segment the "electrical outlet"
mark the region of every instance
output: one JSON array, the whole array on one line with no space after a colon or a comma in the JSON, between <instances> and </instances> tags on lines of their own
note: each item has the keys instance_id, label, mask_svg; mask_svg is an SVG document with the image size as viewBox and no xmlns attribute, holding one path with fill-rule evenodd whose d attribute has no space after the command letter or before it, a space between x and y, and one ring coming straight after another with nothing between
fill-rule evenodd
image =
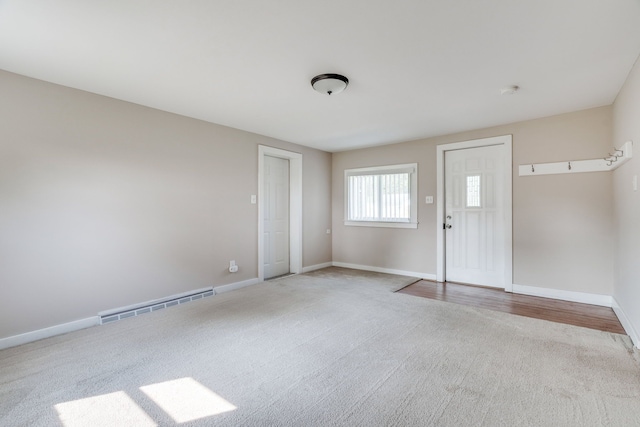
<instances>
[{"instance_id":1,"label":"electrical outlet","mask_svg":"<svg viewBox=\"0 0 640 427\"><path fill-rule=\"evenodd\" d=\"M229 272L234 273L236 273L238 270L239 269L237 265L236 264L235 260L231 260L229 263Z\"/></svg>"},{"instance_id":2,"label":"electrical outlet","mask_svg":"<svg viewBox=\"0 0 640 427\"><path fill-rule=\"evenodd\" d=\"M426 196L425 201L426 204L432 204L434 203L434 199L433 196Z\"/></svg>"}]
</instances>

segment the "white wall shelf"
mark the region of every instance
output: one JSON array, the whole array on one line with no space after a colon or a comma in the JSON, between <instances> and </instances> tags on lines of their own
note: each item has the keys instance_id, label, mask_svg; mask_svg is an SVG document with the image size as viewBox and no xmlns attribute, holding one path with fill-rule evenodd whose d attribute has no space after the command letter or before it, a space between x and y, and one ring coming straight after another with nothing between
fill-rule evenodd
<instances>
[{"instance_id":1,"label":"white wall shelf","mask_svg":"<svg viewBox=\"0 0 640 427\"><path fill-rule=\"evenodd\" d=\"M622 165L632 158L632 141L628 141L620 148L614 149L614 152L605 157L599 159L583 160L573 160L561 162L545 163L523 164L519 165L519 176L528 176L573 173L594 172L611 171Z\"/></svg>"}]
</instances>

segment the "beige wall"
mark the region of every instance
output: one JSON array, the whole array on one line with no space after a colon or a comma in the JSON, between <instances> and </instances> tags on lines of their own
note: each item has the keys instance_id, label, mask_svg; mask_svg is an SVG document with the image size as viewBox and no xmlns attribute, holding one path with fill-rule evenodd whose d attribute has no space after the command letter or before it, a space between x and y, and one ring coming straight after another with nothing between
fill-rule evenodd
<instances>
[{"instance_id":1,"label":"beige wall","mask_svg":"<svg viewBox=\"0 0 640 427\"><path fill-rule=\"evenodd\" d=\"M326 233L327 229L331 230L332 226L331 209L331 168L332 158L331 154L322 151L299 147L292 147L291 151L303 152L303 167L304 171L303 186L303 267L312 267L332 261L332 236Z\"/></svg>"},{"instance_id":2,"label":"beige wall","mask_svg":"<svg viewBox=\"0 0 640 427\"><path fill-rule=\"evenodd\" d=\"M333 153L333 260L338 262L395 269L436 275L436 204L424 204L425 196L436 194L436 145L507 134L513 134L513 196L514 284L607 295L611 295L613 288L613 249L612 174L607 172L529 177L518 177L518 164L599 158L607 154L611 145L611 107L603 107L579 112L486 129L380 147ZM344 170L350 168L418 161L419 165L418 212L419 226L418 230L344 226Z\"/></svg>"},{"instance_id":3,"label":"beige wall","mask_svg":"<svg viewBox=\"0 0 640 427\"><path fill-rule=\"evenodd\" d=\"M634 191L632 186L633 176L640 176L640 63L636 63L613 106L613 141L618 146L629 140L633 141L634 158L614 171L613 176L613 183L615 198L615 215L616 241L615 255L616 259L614 297L626 315L634 330L635 339L640 338L640 191ZM636 342L636 346L640 346L640 342Z\"/></svg>"},{"instance_id":4,"label":"beige wall","mask_svg":"<svg viewBox=\"0 0 640 427\"><path fill-rule=\"evenodd\" d=\"M631 190L631 178L640 168L637 158L613 173L517 177L518 164L597 158L609 152L612 144L640 138L640 72L637 65L613 107L605 107L498 127L380 147L331 154L253 134L126 103L0 71L0 223L0 338L96 315L100 311L209 286L216 286L257 277L257 205L249 204L249 195L257 193L257 144L263 144L303 153L303 266L311 266L332 261L431 274L436 273L436 205L424 205L424 197L436 193L435 145L505 134L513 134L514 177L513 188L514 284L609 295L614 293L614 247L617 258L615 296L640 330L640 310L627 302L639 300L640 258L637 242L640 237L638 193ZM419 162L419 229L344 227L343 172L346 168ZM241 267L236 275L227 272L227 262L233 258Z\"/></svg>"},{"instance_id":5,"label":"beige wall","mask_svg":"<svg viewBox=\"0 0 640 427\"><path fill-rule=\"evenodd\" d=\"M331 236L324 233L330 226L331 154L324 152L79 91L0 71L0 302L0 338L96 315L98 312L200 288L257 278L257 205L250 204L250 194L257 194L258 143L303 153L303 266L308 266L331 261ZM241 267L238 274L230 274L226 269L231 258Z\"/></svg>"}]
</instances>

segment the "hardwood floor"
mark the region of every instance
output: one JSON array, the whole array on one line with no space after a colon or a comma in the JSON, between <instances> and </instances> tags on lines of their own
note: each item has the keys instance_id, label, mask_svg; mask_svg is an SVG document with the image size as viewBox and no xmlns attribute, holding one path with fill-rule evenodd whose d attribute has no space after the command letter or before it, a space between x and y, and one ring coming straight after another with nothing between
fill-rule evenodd
<instances>
[{"instance_id":1,"label":"hardwood floor","mask_svg":"<svg viewBox=\"0 0 640 427\"><path fill-rule=\"evenodd\" d=\"M452 283L440 283L422 280L402 289L396 292L432 299L494 310L524 316L590 328L613 333L625 334L625 331L611 308L592 305L510 293L498 289Z\"/></svg>"}]
</instances>

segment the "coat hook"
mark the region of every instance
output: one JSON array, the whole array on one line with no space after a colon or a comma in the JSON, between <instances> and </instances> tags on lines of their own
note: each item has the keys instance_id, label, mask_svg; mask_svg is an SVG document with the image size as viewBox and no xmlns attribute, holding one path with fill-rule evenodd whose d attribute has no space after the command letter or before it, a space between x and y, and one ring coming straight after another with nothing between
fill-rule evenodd
<instances>
[{"instance_id":1,"label":"coat hook","mask_svg":"<svg viewBox=\"0 0 640 427\"><path fill-rule=\"evenodd\" d=\"M568 170L572 170L571 162L569 160L568 165Z\"/></svg>"},{"instance_id":2,"label":"coat hook","mask_svg":"<svg viewBox=\"0 0 640 427\"><path fill-rule=\"evenodd\" d=\"M616 157L623 157L624 155L624 151L621 149L614 148L614 149L616 153ZM620 154L618 155L617 153L619 152Z\"/></svg>"},{"instance_id":3,"label":"coat hook","mask_svg":"<svg viewBox=\"0 0 640 427\"><path fill-rule=\"evenodd\" d=\"M531 166L531 172L534 173L535 173L535 169L533 163Z\"/></svg>"}]
</instances>

